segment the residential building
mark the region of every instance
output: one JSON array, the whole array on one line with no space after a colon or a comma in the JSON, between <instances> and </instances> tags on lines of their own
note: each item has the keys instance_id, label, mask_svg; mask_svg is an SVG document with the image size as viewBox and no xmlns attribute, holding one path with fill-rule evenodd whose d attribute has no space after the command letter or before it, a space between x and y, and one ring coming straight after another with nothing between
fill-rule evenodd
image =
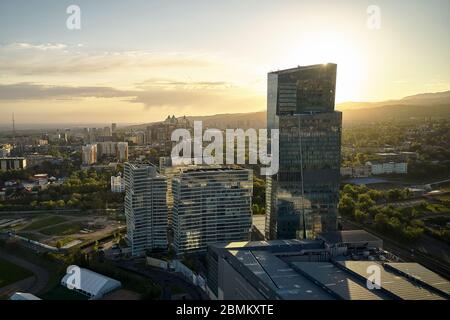
<instances>
[{"instance_id":1,"label":"residential building","mask_svg":"<svg viewBox=\"0 0 450 320\"><path fill-rule=\"evenodd\" d=\"M91 165L96 163L97 161L97 144L88 144L84 146L82 146L82 164L85 165Z\"/></svg>"},{"instance_id":2,"label":"residential building","mask_svg":"<svg viewBox=\"0 0 450 320\"><path fill-rule=\"evenodd\" d=\"M268 78L267 117L268 129L279 129L279 173L267 178L266 201L266 239L314 238L318 232L335 230L337 226L337 207L339 194L342 118L342 113L334 111L337 64L325 64L293 68L269 73Z\"/></svg>"},{"instance_id":3,"label":"residential building","mask_svg":"<svg viewBox=\"0 0 450 320\"><path fill-rule=\"evenodd\" d=\"M131 247L131 252L133 256L138 256L144 254L146 250L158 250L167 248L167 204L166 200L167 186L167 182L165 177L157 173L156 167L146 164L141 164L125 163L124 171L125 187L125 213L127 225L127 239Z\"/></svg>"},{"instance_id":4,"label":"residential building","mask_svg":"<svg viewBox=\"0 0 450 320\"><path fill-rule=\"evenodd\" d=\"M235 167L217 166L191 167L181 168L181 172L172 179L173 201L173 218L174 246L176 253L180 255L192 253L205 252L208 244L226 241L248 241L250 236L252 215L251 211L253 184L253 174L251 170Z\"/></svg>"},{"instance_id":5,"label":"residential building","mask_svg":"<svg viewBox=\"0 0 450 320\"><path fill-rule=\"evenodd\" d=\"M128 143L126 142L118 142L117 145L117 159L122 162L128 161Z\"/></svg>"},{"instance_id":6,"label":"residential building","mask_svg":"<svg viewBox=\"0 0 450 320\"><path fill-rule=\"evenodd\" d=\"M18 170L25 169L27 166L27 162L25 158L21 157L3 157L1 158L0 159L0 171Z\"/></svg>"},{"instance_id":7,"label":"residential building","mask_svg":"<svg viewBox=\"0 0 450 320\"><path fill-rule=\"evenodd\" d=\"M125 182L121 175L116 175L118 176L111 176L111 192L118 193L124 192L125 190Z\"/></svg>"},{"instance_id":8,"label":"residential building","mask_svg":"<svg viewBox=\"0 0 450 320\"><path fill-rule=\"evenodd\" d=\"M128 161L128 142L122 142L106 141L104 142L97 142L99 156L106 157L113 157L117 159L118 161L123 162Z\"/></svg>"}]
</instances>

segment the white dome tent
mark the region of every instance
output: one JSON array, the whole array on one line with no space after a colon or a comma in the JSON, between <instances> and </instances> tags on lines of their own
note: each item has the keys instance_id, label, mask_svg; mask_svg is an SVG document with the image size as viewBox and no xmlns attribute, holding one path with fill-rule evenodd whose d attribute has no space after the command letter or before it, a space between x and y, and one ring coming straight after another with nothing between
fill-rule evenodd
<instances>
[{"instance_id":1,"label":"white dome tent","mask_svg":"<svg viewBox=\"0 0 450 320\"><path fill-rule=\"evenodd\" d=\"M87 296L91 299L100 299L105 295L121 287L121 282L116 280L84 268L80 268L77 266L69 266L67 270L67 274L61 279L61 284L66 287L77 291Z\"/></svg>"}]
</instances>

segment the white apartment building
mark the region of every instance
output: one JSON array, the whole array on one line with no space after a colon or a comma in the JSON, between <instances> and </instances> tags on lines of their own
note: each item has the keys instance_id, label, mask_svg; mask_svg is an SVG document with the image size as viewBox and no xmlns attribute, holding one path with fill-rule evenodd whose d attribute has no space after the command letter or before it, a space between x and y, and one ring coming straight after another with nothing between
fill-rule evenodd
<instances>
[{"instance_id":1,"label":"white apartment building","mask_svg":"<svg viewBox=\"0 0 450 320\"><path fill-rule=\"evenodd\" d=\"M125 211L127 226L127 239L131 247L131 252L133 256L143 255L146 250L167 249L167 206L166 199L167 185L166 178L158 173L154 166L143 164L139 164L125 163L124 173L125 185Z\"/></svg>"},{"instance_id":2,"label":"white apartment building","mask_svg":"<svg viewBox=\"0 0 450 320\"><path fill-rule=\"evenodd\" d=\"M247 169L221 166L216 167L204 166L180 168L181 172L173 178L172 185L174 202L173 207L173 220L174 242L175 250L179 256L187 253L204 252L209 244L225 241L248 241L250 236L252 215L251 211L253 186L253 172Z\"/></svg>"},{"instance_id":3,"label":"white apartment building","mask_svg":"<svg viewBox=\"0 0 450 320\"><path fill-rule=\"evenodd\" d=\"M121 175L117 175L119 176L111 176L111 192L117 193L124 192L125 190L125 182Z\"/></svg>"},{"instance_id":4,"label":"white apartment building","mask_svg":"<svg viewBox=\"0 0 450 320\"><path fill-rule=\"evenodd\" d=\"M97 144L88 144L84 146L82 146L82 164L85 165L91 165L96 163L97 161Z\"/></svg>"},{"instance_id":5,"label":"white apartment building","mask_svg":"<svg viewBox=\"0 0 450 320\"><path fill-rule=\"evenodd\" d=\"M407 172L407 163L405 162L396 162L376 163L372 163L368 162L367 164L370 165L371 169L371 173L374 175L387 174L406 174Z\"/></svg>"},{"instance_id":6,"label":"white apartment building","mask_svg":"<svg viewBox=\"0 0 450 320\"><path fill-rule=\"evenodd\" d=\"M128 161L128 142L118 142L117 145L117 157L119 161Z\"/></svg>"},{"instance_id":7,"label":"white apartment building","mask_svg":"<svg viewBox=\"0 0 450 320\"><path fill-rule=\"evenodd\" d=\"M112 157L116 157L120 162L123 162L128 161L128 142L120 142L106 141L104 142L99 142L97 143L98 147L98 151L100 156Z\"/></svg>"}]
</instances>

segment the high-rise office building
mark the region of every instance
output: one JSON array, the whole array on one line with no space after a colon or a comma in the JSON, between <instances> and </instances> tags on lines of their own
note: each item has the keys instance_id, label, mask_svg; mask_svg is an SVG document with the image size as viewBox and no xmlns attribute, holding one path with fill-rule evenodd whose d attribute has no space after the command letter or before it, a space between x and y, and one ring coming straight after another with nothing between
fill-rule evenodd
<instances>
[{"instance_id":1,"label":"high-rise office building","mask_svg":"<svg viewBox=\"0 0 450 320\"><path fill-rule=\"evenodd\" d=\"M172 179L172 187L174 200L173 213L174 248L178 255L189 253L204 252L209 244L225 241L249 241L251 226L251 213L253 182L252 170L235 167L216 166L202 167L182 167L179 174Z\"/></svg>"},{"instance_id":2,"label":"high-rise office building","mask_svg":"<svg viewBox=\"0 0 450 320\"><path fill-rule=\"evenodd\" d=\"M83 165L91 165L96 163L97 161L97 144L88 144L84 146L82 146L82 161Z\"/></svg>"},{"instance_id":3,"label":"high-rise office building","mask_svg":"<svg viewBox=\"0 0 450 320\"><path fill-rule=\"evenodd\" d=\"M157 173L156 167L150 165L126 163L124 168L125 190L125 213L127 225L127 239L131 246L131 251L133 256L138 256L144 254L146 250L158 250L167 248L167 214L166 191L167 185L165 177Z\"/></svg>"},{"instance_id":4,"label":"high-rise office building","mask_svg":"<svg viewBox=\"0 0 450 320\"><path fill-rule=\"evenodd\" d=\"M279 170L277 174L267 178L266 203L266 239L313 238L318 232L335 230L337 226L337 209L340 172L342 113L334 111L337 64L325 64L301 67L268 73L268 101L267 120L269 129L279 129Z\"/></svg>"}]
</instances>

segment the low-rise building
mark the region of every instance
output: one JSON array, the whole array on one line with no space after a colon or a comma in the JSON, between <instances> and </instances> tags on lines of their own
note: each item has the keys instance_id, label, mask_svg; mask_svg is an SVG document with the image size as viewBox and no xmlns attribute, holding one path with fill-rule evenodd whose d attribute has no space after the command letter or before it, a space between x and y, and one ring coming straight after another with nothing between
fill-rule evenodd
<instances>
[{"instance_id":1,"label":"low-rise building","mask_svg":"<svg viewBox=\"0 0 450 320\"><path fill-rule=\"evenodd\" d=\"M208 247L207 262L207 292L212 299L227 300L428 300L449 300L450 282L417 263L407 263L391 261L387 252L373 246L379 245L377 238L362 232L323 234L322 239L310 240L280 240L213 244ZM379 289L373 290L366 284L374 282L371 277L375 272L371 270L378 270L382 280ZM335 246L357 247L352 254L337 254L332 250ZM369 250L370 256L364 255Z\"/></svg>"},{"instance_id":2,"label":"low-rise building","mask_svg":"<svg viewBox=\"0 0 450 320\"><path fill-rule=\"evenodd\" d=\"M368 165L360 165L362 166L345 167L341 167L340 170L340 175L342 176L356 178L360 178L369 177L371 174L371 167Z\"/></svg>"},{"instance_id":3,"label":"low-rise building","mask_svg":"<svg viewBox=\"0 0 450 320\"><path fill-rule=\"evenodd\" d=\"M105 295L121 287L121 282L90 270L76 266L71 266L67 269L71 269L71 273L66 274L61 281L61 285L85 295L91 299L100 299Z\"/></svg>"},{"instance_id":4,"label":"low-rise building","mask_svg":"<svg viewBox=\"0 0 450 320\"><path fill-rule=\"evenodd\" d=\"M368 162L367 165L371 166L371 171L372 175L391 174L407 174L407 168L408 166L406 162L396 162L376 163Z\"/></svg>"},{"instance_id":5,"label":"low-rise building","mask_svg":"<svg viewBox=\"0 0 450 320\"><path fill-rule=\"evenodd\" d=\"M121 175L117 175L119 176L111 176L111 192L118 193L124 192L125 190L125 182Z\"/></svg>"},{"instance_id":6,"label":"low-rise building","mask_svg":"<svg viewBox=\"0 0 450 320\"><path fill-rule=\"evenodd\" d=\"M25 158L23 157L2 157L4 158L0 158L0 171L18 170L25 169L27 166L27 162Z\"/></svg>"}]
</instances>

